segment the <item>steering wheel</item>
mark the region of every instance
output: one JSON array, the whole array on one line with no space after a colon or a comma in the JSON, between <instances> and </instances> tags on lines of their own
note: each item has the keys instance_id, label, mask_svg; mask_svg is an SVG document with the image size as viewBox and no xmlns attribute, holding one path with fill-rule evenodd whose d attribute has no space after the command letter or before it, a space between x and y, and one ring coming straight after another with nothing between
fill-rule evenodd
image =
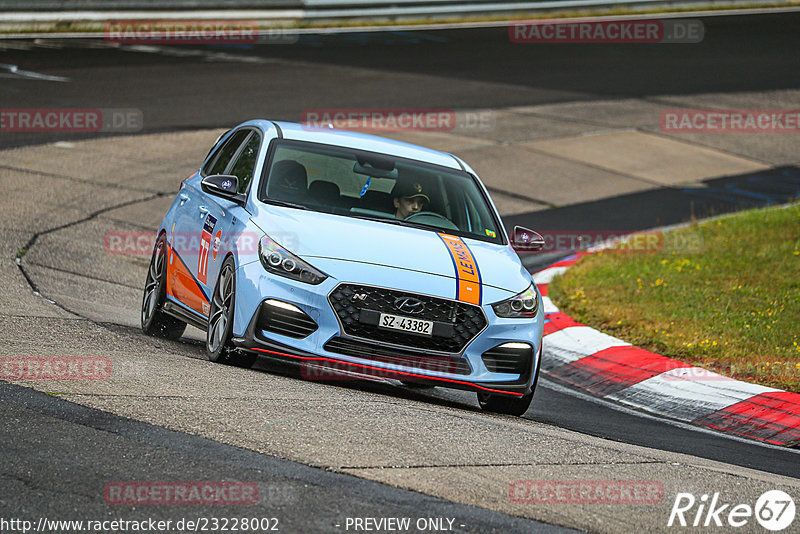
<instances>
[{"instance_id":1,"label":"steering wheel","mask_svg":"<svg viewBox=\"0 0 800 534\"><path fill-rule=\"evenodd\" d=\"M421 219L416 222L427 224L431 224L435 226L439 226L445 229L456 230L460 229L451 221L446 217L436 212L428 211L420 211L405 218L406 221L413 222L417 219ZM434 219L434 221L428 222L424 220L425 218Z\"/></svg>"}]
</instances>

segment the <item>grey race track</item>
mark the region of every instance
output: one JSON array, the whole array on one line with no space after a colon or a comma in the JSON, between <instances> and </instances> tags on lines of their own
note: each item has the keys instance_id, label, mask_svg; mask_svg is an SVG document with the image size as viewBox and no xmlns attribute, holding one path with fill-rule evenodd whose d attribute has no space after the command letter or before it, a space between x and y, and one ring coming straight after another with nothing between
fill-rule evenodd
<instances>
[{"instance_id":1,"label":"grey race track","mask_svg":"<svg viewBox=\"0 0 800 534\"><path fill-rule=\"evenodd\" d=\"M23 42L3 49L1 63L71 78L69 83L41 82L5 74L0 90L4 108L137 108L145 117L141 143L116 137L89 140L74 134L1 134L0 148L18 148L0 157L4 194L2 283L9 289L0 306L7 327L0 339L3 355L110 355L120 378L107 384L26 384L40 391L2 383L2 517L59 518L220 515L218 510L155 508L139 511L106 506L102 500L102 486L112 480L253 480L263 489L257 515L279 515L287 531L343 531L335 525L352 516L457 516L463 532L545 531L552 524L597 532L662 531L676 491L725 491L730 500L753 500L763 491L780 487L798 497L797 454L680 428L599 405L542 384L524 421L482 415L471 395L437 389L426 393L383 384L316 384L298 380L292 373L266 365L249 372L207 365L196 342L168 343L141 337L124 311L137 304L143 270L141 259L109 257L97 243L105 231L152 228L182 179L215 138L210 132L256 116L295 120L308 108L446 107L466 111L540 106L533 117L565 134L625 126L596 113L596 103L634 110L646 105L698 107L722 102L731 107L787 107L800 89L798 14L705 18L706 39L698 45L511 45L504 28L305 36L296 44L239 48L117 49L86 41ZM783 201L800 192L797 155L784 139L739 149L737 140L707 141L719 153L743 155L766 168L718 178L701 197L692 187L661 186L570 202L544 198L553 209L514 209L505 219L538 228L617 229L647 228L700 215ZM507 488L514 480L596 478L656 479L665 485L665 501L649 507L530 505L509 502ZM487 150L502 151L504 139L527 127L513 122ZM477 135L465 131L451 150L468 149ZM25 280L11 260L24 248ZM30 283L57 306L30 295ZM499 196L516 197L498 181ZM553 109L569 111L554 119Z\"/></svg>"}]
</instances>

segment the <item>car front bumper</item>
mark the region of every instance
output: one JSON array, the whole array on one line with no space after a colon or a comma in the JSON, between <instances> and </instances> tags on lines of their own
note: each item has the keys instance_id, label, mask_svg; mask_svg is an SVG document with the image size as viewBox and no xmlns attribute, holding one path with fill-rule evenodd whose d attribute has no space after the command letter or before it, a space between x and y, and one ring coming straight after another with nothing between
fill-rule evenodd
<instances>
[{"instance_id":1,"label":"car front bumper","mask_svg":"<svg viewBox=\"0 0 800 534\"><path fill-rule=\"evenodd\" d=\"M490 303L480 306L487 324L459 353L447 353L391 344L345 335L340 321L329 300L329 296L343 282L330 277L317 286L267 274L258 261L241 266L238 271L234 325L234 344L241 350L250 350L270 358L294 362L301 366L302 374L305 378L323 380L345 376L387 378L497 394L520 396L529 393L540 366L544 315L542 306L534 319L509 319L496 317ZM519 364L516 372L498 372L497 367L508 370L494 360L499 346L503 361L517 357L514 352L504 348L513 346L526 361ZM385 289L419 294L406 286ZM530 349L521 349L522 344L528 345Z\"/></svg>"}]
</instances>

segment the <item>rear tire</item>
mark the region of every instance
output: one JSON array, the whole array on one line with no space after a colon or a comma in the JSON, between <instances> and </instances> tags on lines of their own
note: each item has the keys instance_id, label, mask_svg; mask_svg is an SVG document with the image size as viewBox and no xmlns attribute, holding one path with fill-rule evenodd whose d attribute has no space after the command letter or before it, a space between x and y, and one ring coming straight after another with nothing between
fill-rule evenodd
<instances>
[{"instance_id":1,"label":"rear tire","mask_svg":"<svg viewBox=\"0 0 800 534\"><path fill-rule=\"evenodd\" d=\"M235 265L232 257L227 257L222 266L218 279L212 295L210 306L206 340L206 350L209 361L240 367L249 368L255 362L257 355L237 349L231 345L233 318L235 306Z\"/></svg>"},{"instance_id":2,"label":"rear tire","mask_svg":"<svg viewBox=\"0 0 800 534\"><path fill-rule=\"evenodd\" d=\"M186 327L186 323L165 313L162 308L166 298L166 268L167 258L165 237L163 233L157 240L152 255L144 290L141 314L141 323L143 331L147 334L171 340L176 340L180 338Z\"/></svg>"}]
</instances>

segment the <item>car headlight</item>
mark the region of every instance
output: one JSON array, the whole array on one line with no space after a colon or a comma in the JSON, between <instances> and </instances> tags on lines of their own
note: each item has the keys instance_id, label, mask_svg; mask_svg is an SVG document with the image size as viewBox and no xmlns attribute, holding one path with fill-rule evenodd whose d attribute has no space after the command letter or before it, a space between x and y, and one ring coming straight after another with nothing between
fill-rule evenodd
<instances>
[{"instance_id":1,"label":"car headlight","mask_svg":"<svg viewBox=\"0 0 800 534\"><path fill-rule=\"evenodd\" d=\"M283 248L267 236L263 236L259 243L259 256L261 263L266 270L272 273L306 283L315 285L319 284L325 280L327 276L290 252Z\"/></svg>"},{"instance_id":2,"label":"car headlight","mask_svg":"<svg viewBox=\"0 0 800 534\"><path fill-rule=\"evenodd\" d=\"M534 288L533 283L525 291L509 299L491 305L497 317L512 318L531 318L536 316L539 305L538 295Z\"/></svg>"}]
</instances>

